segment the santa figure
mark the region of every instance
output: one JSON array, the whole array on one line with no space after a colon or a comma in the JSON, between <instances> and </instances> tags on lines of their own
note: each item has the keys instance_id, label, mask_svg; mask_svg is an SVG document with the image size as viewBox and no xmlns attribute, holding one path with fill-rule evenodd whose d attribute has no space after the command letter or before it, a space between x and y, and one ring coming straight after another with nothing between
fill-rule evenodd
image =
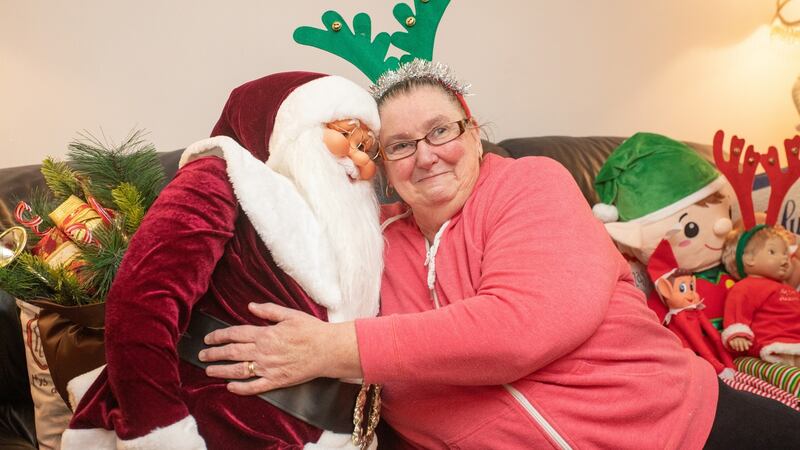
<instances>
[{"instance_id":1,"label":"santa figure","mask_svg":"<svg viewBox=\"0 0 800 450\"><path fill-rule=\"evenodd\" d=\"M280 448L356 448L351 441L353 407L361 385L328 379L326 386L336 392L327 398L309 381L275 401L255 396L238 396L228 391L225 380L207 377L203 369L184 360L183 343L202 345L203 332L185 332L207 315L225 323L267 325L248 310L248 302L269 302L294 308L331 322L377 315L382 264L382 239L379 226L377 201L369 178L374 172L373 162L359 153L372 147L380 124L376 104L366 91L344 78L300 71L270 75L234 89L210 137L187 148L175 178L165 187L132 240L106 302L106 367L70 382L76 412L62 443L64 449L109 448L125 449ZM346 152L337 147L335 155L324 142L347 141ZM247 362L241 370L257 377L260 368Z\"/></svg>"}]
</instances>

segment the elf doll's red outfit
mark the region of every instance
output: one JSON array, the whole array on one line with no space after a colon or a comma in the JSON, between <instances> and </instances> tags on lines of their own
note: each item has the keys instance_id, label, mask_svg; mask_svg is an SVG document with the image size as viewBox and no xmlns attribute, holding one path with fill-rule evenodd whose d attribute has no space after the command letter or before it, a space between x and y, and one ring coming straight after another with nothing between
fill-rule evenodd
<instances>
[{"instance_id":1,"label":"elf doll's red outfit","mask_svg":"<svg viewBox=\"0 0 800 450\"><path fill-rule=\"evenodd\" d=\"M182 159L183 166L154 203L131 242L107 300L106 327L107 366L84 394L63 441L63 448L195 449L200 448L302 448L305 443L321 442L321 448L346 447L350 437L339 434L330 442L323 430L294 417L256 396L238 396L227 391L225 380L207 377L203 370L180 360L175 347L196 308L231 324L267 324L246 309L249 302L270 302L303 311L323 320L340 321L377 314L382 242L379 229L377 203L374 207L375 236L357 236L374 244L368 251L379 263L354 275L341 269L349 266L335 250L335 238L288 174L273 170L273 158L290 167L293 159L337 165L320 140L325 122L355 117L377 132L379 123L376 105L367 92L343 78L303 72L274 74L245 84L233 91L210 138L192 145ZM192 158L214 148L220 157ZM357 188L372 192L370 183L353 181ZM358 279L359 289L351 288L356 275ZM306 139L311 145L296 145Z\"/></svg>"}]
</instances>

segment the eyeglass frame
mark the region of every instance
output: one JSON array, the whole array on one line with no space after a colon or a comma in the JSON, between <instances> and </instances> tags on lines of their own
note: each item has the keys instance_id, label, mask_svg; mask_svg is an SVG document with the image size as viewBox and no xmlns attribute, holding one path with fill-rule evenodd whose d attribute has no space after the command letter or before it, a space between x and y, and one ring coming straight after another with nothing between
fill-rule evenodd
<instances>
[{"instance_id":1,"label":"eyeglass frame","mask_svg":"<svg viewBox=\"0 0 800 450\"><path fill-rule=\"evenodd\" d=\"M330 129L338 132L345 136L349 142L351 137L354 132L362 126L362 122L358 119L352 119L357 124L354 128L349 131L345 130L331 122L327 123L326 126ZM374 142L371 148L373 147L377 148L379 145L378 139L374 134L372 130L367 127L367 132L368 134ZM363 144L363 139L361 143L358 147L351 147L355 149L355 150L363 152L369 155L370 151L360 148ZM375 160L380 152L376 150L376 155L370 157L371 160Z\"/></svg>"},{"instance_id":2,"label":"eyeglass frame","mask_svg":"<svg viewBox=\"0 0 800 450\"><path fill-rule=\"evenodd\" d=\"M378 151L371 159L376 160L379 156L386 161L399 161L410 157L416 154L419 142L424 141L429 145L435 147L441 146L451 142L463 136L466 131L469 127L467 125L472 119L472 117L467 117L456 121L434 126L426 135L421 138L416 139L400 140L392 143L389 146L395 145L401 143L414 143L414 150L409 154L400 158L392 159L388 158L384 150L384 146L378 142ZM447 141L436 144L429 141L429 136L435 129L452 124L458 124L460 130L458 134Z\"/></svg>"}]
</instances>

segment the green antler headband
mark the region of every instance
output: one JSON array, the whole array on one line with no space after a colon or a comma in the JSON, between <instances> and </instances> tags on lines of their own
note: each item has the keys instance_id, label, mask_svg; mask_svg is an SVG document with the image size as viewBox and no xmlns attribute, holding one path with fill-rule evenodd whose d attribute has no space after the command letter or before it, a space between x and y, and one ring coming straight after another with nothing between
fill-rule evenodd
<instances>
[{"instance_id":1,"label":"green antler headband","mask_svg":"<svg viewBox=\"0 0 800 450\"><path fill-rule=\"evenodd\" d=\"M321 49L337 55L353 64L360 70L375 84L385 72L397 70L401 65L420 59L428 61L432 59L435 36L441 18L451 0L414 0L414 11L405 2L395 5L393 12L395 18L404 27L405 31L395 32L391 36L385 32L378 33L372 40L371 18L365 13L359 13L354 17L352 30L337 11L327 11L321 16L325 29L303 26L296 29L293 37L296 42ZM386 57L390 44L406 52L399 59L395 57Z\"/></svg>"}]
</instances>

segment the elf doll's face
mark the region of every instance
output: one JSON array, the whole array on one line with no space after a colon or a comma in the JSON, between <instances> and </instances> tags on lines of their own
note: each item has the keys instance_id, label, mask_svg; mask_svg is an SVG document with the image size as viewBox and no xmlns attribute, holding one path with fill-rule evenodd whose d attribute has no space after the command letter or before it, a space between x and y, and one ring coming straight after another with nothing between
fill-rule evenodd
<instances>
[{"instance_id":1,"label":"elf doll's face","mask_svg":"<svg viewBox=\"0 0 800 450\"><path fill-rule=\"evenodd\" d=\"M721 263L722 244L727 233L731 230L730 209L730 199L726 196L721 196L715 203L701 201L660 220L641 225L640 230L641 236L638 248L632 246L631 253L646 265L656 247L662 239L667 239L677 260L679 268L697 272L711 268Z\"/></svg>"},{"instance_id":2,"label":"elf doll's face","mask_svg":"<svg viewBox=\"0 0 800 450\"><path fill-rule=\"evenodd\" d=\"M676 276L673 281L663 279L659 279L657 283L657 288L669 309L678 309L687 307L699 303L700 298L696 291L695 281L695 277L691 275Z\"/></svg>"},{"instance_id":3,"label":"elf doll's face","mask_svg":"<svg viewBox=\"0 0 800 450\"><path fill-rule=\"evenodd\" d=\"M721 264L721 256L724 239L731 229L730 208L728 201L722 201L715 204L707 204L703 206L696 204L689 207L675 218L671 228L666 232L665 237L669 242L678 263L678 267L696 272L708 269Z\"/></svg>"}]
</instances>

